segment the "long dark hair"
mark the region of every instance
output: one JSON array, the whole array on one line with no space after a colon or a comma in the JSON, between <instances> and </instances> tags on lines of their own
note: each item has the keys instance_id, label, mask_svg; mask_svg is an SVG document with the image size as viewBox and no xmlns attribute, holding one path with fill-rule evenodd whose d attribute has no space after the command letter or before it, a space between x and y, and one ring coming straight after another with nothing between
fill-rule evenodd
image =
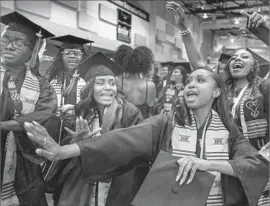
<instances>
[{"instance_id":1,"label":"long dark hair","mask_svg":"<svg viewBox=\"0 0 270 206\"><path fill-rule=\"evenodd\" d=\"M64 49L65 48L61 48L54 60L50 67L48 69L46 73L46 77L47 77L49 82L50 82L54 79L59 83L63 81L63 77L64 67L62 57L62 53ZM83 56L81 61L83 61L87 56L87 55L84 49L82 49ZM78 68L74 68L74 72L76 69Z\"/></svg>"},{"instance_id":2,"label":"long dark hair","mask_svg":"<svg viewBox=\"0 0 270 206\"><path fill-rule=\"evenodd\" d=\"M230 111L230 108L227 94L225 88L225 84L222 80L219 75L212 70L206 67L204 68L199 68L202 69L206 70L209 72L216 83L216 87L220 89L220 95L216 98L215 99L212 105L212 107L219 115L224 125L228 130L229 132L233 132L237 131L237 128L233 122L232 116L229 111ZM183 105L176 107L176 112L178 119L181 123L184 123L184 120L187 116L190 122L190 113L184 100L184 105Z\"/></svg>"},{"instance_id":3,"label":"long dark hair","mask_svg":"<svg viewBox=\"0 0 270 206\"><path fill-rule=\"evenodd\" d=\"M251 87L253 87L252 92L253 94L258 85L258 81L259 65L257 58L250 52L246 49L246 51L250 53L254 60L254 63L250 72L247 76L247 80L248 80L250 88ZM228 69L229 78L226 82L227 85L230 91L230 92L234 92L235 87L234 82L234 80L230 72L230 65L229 67L231 60L232 62L232 58L230 58L227 65L229 65L225 68Z\"/></svg>"},{"instance_id":4,"label":"long dark hair","mask_svg":"<svg viewBox=\"0 0 270 206\"><path fill-rule=\"evenodd\" d=\"M173 67L170 72L168 76L168 79L166 79L170 82L168 83L171 83L171 79L170 81L173 71L177 69L178 69L180 70L183 77L182 82L184 86L185 86L185 85L188 75L187 71L183 66L179 65L180 66Z\"/></svg>"},{"instance_id":5,"label":"long dark hair","mask_svg":"<svg viewBox=\"0 0 270 206\"><path fill-rule=\"evenodd\" d=\"M95 78L91 78L82 89L80 95L80 100L75 106L75 115L77 116L81 116L86 119L86 115L94 112L94 108L96 108L96 104L94 100L93 93L94 95L94 90Z\"/></svg>"}]
</instances>

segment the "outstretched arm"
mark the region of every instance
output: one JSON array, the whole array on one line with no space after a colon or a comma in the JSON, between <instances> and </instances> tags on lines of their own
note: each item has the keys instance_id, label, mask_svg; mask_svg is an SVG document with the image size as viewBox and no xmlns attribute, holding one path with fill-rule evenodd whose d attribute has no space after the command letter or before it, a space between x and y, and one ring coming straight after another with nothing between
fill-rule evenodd
<instances>
[{"instance_id":1,"label":"outstretched arm","mask_svg":"<svg viewBox=\"0 0 270 206\"><path fill-rule=\"evenodd\" d=\"M195 69L206 66L196 45L192 36L191 32L188 32L184 35L182 35L183 42L185 46L186 52L190 63L193 69ZM188 31L189 28L187 27L186 22L186 16L184 11L182 7L178 4L172 1L168 2L167 1L166 8L172 11L177 25L181 32Z\"/></svg>"}]
</instances>

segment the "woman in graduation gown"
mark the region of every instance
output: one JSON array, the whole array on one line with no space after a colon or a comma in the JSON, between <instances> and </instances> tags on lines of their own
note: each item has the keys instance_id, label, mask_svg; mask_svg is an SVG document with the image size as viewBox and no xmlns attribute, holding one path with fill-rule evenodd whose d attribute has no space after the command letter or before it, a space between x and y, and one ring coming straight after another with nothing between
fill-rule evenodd
<instances>
[{"instance_id":1,"label":"woman in graduation gown","mask_svg":"<svg viewBox=\"0 0 270 206\"><path fill-rule=\"evenodd\" d=\"M53 35L18 12L14 12L1 16L1 23L5 24L6 26L1 35L1 72L0 76L1 80L1 90L0 94L1 110L0 109L1 118L1 205L46 206L47 204L40 166L43 160L35 154L35 145L28 139L24 129L24 122L31 121L36 121L49 128L49 124L53 124L59 121L52 116L56 111L57 101L56 94L46 79L40 76L39 71L38 50L42 38L52 37ZM53 136L56 130L50 129L49 133Z\"/></svg>"},{"instance_id":2,"label":"woman in graduation gown","mask_svg":"<svg viewBox=\"0 0 270 206\"><path fill-rule=\"evenodd\" d=\"M47 134L46 130L36 123L32 124L28 122L25 126L31 139L41 145L44 149L37 149L37 154L53 160L64 159L76 156L80 156L82 170L81 177L83 181L91 181L102 180L119 175L139 165L150 165L154 162L156 157L160 150L164 150L170 152L175 156L182 157L179 161L180 169L178 175L181 184L187 177L188 181L192 181L193 176L197 170L209 171L216 176L215 183L212 187L207 200L207 205L256 205L259 198L266 184L268 177L268 162L251 146L234 125L227 110L227 97L224 88L224 84L220 77L210 69L205 68L196 70L188 77L187 84L184 89L184 97L186 107L177 107L173 115L162 115L154 116L148 119L143 123L126 129L121 129L106 133L99 138L90 139L74 144L67 145L62 147L55 143L53 139Z\"/></svg>"},{"instance_id":3,"label":"woman in graduation gown","mask_svg":"<svg viewBox=\"0 0 270 206\"><path fill-rule=\"evenodd\" d=\"M236 50L232 57L228 60L227 67L228 78L226 82L228 90L228 95L231 107L230 110L233 116L234 121L247 140L259 151L263 146L269 142L269 81L263 80L258 76L261 65L270 65L267 61L252 51L253 50L248 49L240 49ZM177 4L173 2L167 3L167 8L173 11L174 15L178 17L178 24L181 31L183 31L183 41L187 50L187 54L192 65L197 68L205 65L201 60L200 55L195 45L191 34L185 23L185 15L183 9ZM261 24L266 24L261 15L254 12L248 21L248 24L254 25L257 27ZM270 185L268 185L260 200L259 205L264 204L268 205L270 202L269 192L268 192Z\"/></svg>"},{"instance_id":4,"label":"woman in graduation gown","mask_svg":"<svg viewBox=\"0 0 270 206\"><path fill-rule=\"evenodd\" d=\"M140 110L132 104L125 100L120 99L117 95L117 90L116 77L123 73L124 69L99 52L88 58L84 62L79 65L78 70L79 74L84 77L87 82L86 86L81 90L81 101L75 105L75 114L73 120L77 117L85 119L85 126L92 131L96 131L102 127L102 131L97 133L96 138L101 134L120 128L125 128L140 123L143 119ZM80 181L80 176L81 168L78 158L74 158L70 161L60 161L53 164L49 170L48 174L45 176L47 188L52 191L55 202L54 204L58 206L71 206L75 205L84 206L93 206L98 205L100 206L105 205L107 197L109 202L112 198L118 205L122 205L123 200L131 200L134 174L135 170L112 179L109 178L102 182L91 183ZM62 144L66 144L72 142L78 142L84 140L77 137L72 140L68 133L63 131L62 136L63 137ZM80 130L78 123L79 119L77 119L67 131L75 130Z\"/></svg>"}]
</instances>

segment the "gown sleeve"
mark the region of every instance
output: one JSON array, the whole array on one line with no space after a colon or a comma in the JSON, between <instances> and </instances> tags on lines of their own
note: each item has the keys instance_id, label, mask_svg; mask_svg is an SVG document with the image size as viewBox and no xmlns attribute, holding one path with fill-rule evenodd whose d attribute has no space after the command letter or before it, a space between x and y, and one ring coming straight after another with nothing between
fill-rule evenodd
<instances>
[{"instance_id":1,"label":"gown sleeve","mask_svg":"<svg viewBox=\"0 0 270 206\"><path fill-rule=\"evenodd\" d=\"M158 116L154 116L146 120L141 124L124 129L120 129L109 132L102 135L97 138L89 139L77 143L81 152L81 157L80 157L82 169L81 178L88 181L99 181L120 175L142 164L149 164L157 154L164 137L164 129L166 126L168 119L165 115L160 115Z\"/></svg>"},{"instance_id":2,"label":"gown sleeve","mask_svg":"<svg viewBox=\"0 0 270 206\"><path fill-rule=\"evenodd\" d=\"M251 205L256 205L256 204L266 185L268 179L269 173L269 165L268 161L258 154L257 150L252 146L237 130L232 135L234 139L230 145L230 155L231 157L229 161L233 168L241 185L250 206Z\"/></svg>"}]
</instances>

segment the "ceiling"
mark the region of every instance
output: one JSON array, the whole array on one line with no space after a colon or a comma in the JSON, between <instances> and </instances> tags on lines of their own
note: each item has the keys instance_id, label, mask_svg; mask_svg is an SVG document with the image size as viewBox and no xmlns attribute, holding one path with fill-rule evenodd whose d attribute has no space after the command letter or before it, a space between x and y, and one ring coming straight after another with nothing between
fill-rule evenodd
<instances>
[{"instance_id":1,"label":"ceiling","mask_svg":"<svg viewBox=\"0 0 270 206\"><path fill-rule=\"evenodd\" d=\"M209 17L211 17L215 16L216 19L226 19L229 17L236 17L243 16L240 14L240 10L244 10L247 12L258 11L258 9L260 9L260 13L269 15L269 0L180 0L176 2L179 2L186 10L186 12L194 15L198 15L202 17L205 12Z\"/></svg>"},{"instance_id":2,"label":"ceiling","mask_svg":"<svg viewBox=\"0 0 270 206\"><path fill-rule=\"evenodd\" d=\"M252 38L256 39L256 37L249 32L249 31L245 29L243 23L238 25L235 23L236 19L243 22L246 22L246 18L240 13L241 9L250 14L255 11L263 15L267 21L270 21L269 12L269 0L178 0L177 3L180 3L188 14L195 15L201 17L204 22L207 22L218 25L220 21L228 20L228 23L223 26L217 26L217 28L212 28L212 30L216 35L220 36L224 36L228 35L248 38ZM207 19L202 17L207 16Z\"/></svg>"}]
</instances>

